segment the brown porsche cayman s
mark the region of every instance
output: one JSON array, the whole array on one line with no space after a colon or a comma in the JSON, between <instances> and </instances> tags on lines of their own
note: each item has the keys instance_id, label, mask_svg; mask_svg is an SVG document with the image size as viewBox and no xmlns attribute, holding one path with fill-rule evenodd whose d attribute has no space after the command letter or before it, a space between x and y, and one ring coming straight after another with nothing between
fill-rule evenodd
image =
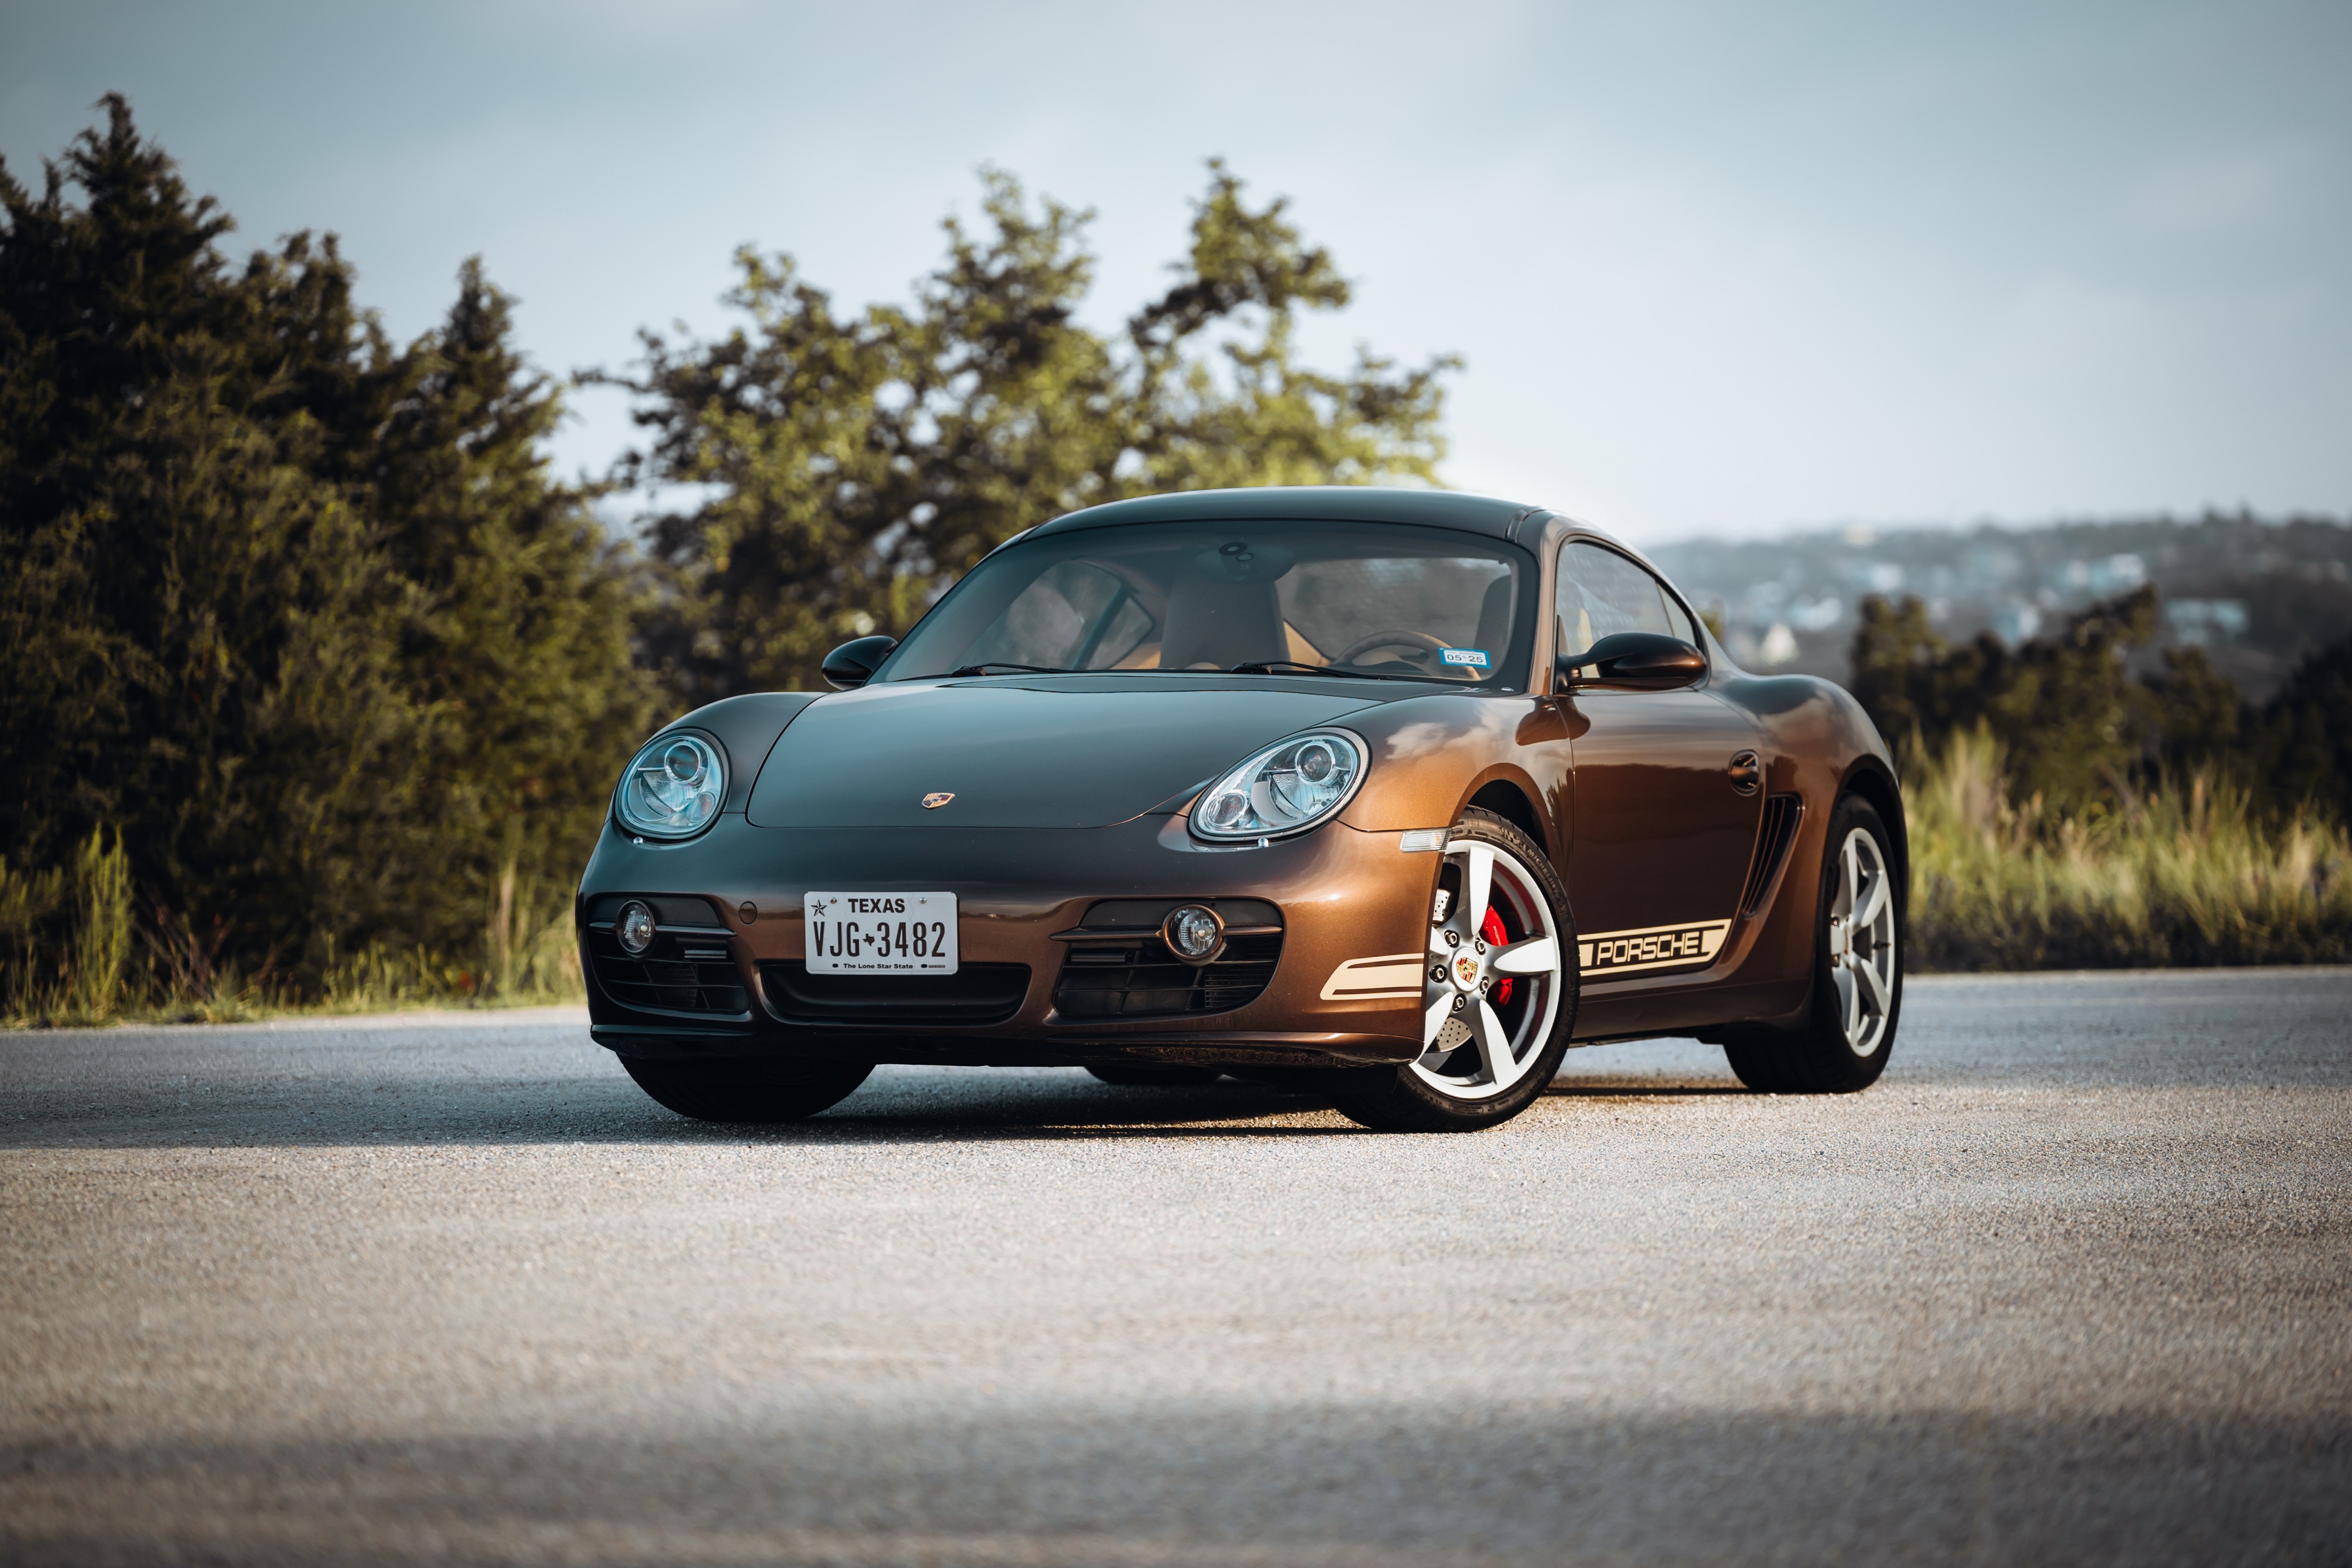
<instances>
[{"instance_id":1,"label":"brown porsche cayman s","mask_svg":"<svg viewBox=\"0 0 2352 1568\"><path fill-rule=\"evenodd\" d=\"M713 703L665 727L629 764L577 898L593 1034L659 1103L699 1119L767 1123L813 1115L851 1093L877 1062L1084 1066L1114 1083L1202 1082L1225 1072L1308 1088L1369 1127L1465 1131L1508 1119L1542 1090L1571 1045L1676 1033L1721 1043L1740 1080L1765 1092L1835 1092L1868 1086L1888 1061L1900 1012L1906 874L1904 813L1886 746L1855 702L1826 681L1744 672L1639 554L1562 515L1458 494L1329 487L1192 493L1103 505L1036 527L985 557L902 640L859 638L827 657L828 694L756 693Z\"/></svg>"}]
</instances>

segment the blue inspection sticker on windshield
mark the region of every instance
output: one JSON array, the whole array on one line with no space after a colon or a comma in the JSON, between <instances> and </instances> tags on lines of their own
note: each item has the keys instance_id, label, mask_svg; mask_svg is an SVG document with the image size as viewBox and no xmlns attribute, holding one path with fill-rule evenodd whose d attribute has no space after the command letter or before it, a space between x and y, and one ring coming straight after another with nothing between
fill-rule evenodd
<instances>
[{"instance_id":1,"label":"blue inspection sticker on windshield","mask_svg":"<svg viewBox=\"0 0 2352 1568\"><path fill-rule=\"evenodd\" d=\"M1442 664L1486 670L1491 668L1487 651L1481 649L1454 648L1442 649Z\"/></svg>"}]
</instances>

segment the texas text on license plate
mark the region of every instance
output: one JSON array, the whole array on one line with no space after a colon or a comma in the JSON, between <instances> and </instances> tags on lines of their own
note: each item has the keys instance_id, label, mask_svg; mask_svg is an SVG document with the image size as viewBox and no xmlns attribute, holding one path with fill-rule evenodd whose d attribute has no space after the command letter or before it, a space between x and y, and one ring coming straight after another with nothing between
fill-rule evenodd
<instances>
[{"instance_id":1,"label":"texas text on license plate","mask_svg":"<svg viewBox=\"0 0 2352 1568\"><path fill-rule=\"evenodd\" d=\"M811 892L805 893L803 905L806 926L806 968L813 973L954 975L958 969L957 899L953 893Z\"/></svg>"}]
</instances>

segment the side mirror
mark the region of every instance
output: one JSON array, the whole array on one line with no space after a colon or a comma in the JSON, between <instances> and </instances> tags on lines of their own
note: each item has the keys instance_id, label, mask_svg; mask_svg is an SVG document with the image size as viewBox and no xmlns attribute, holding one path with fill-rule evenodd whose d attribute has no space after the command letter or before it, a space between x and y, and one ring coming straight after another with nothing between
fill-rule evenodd
<instances>
[{"instance_id":1,"label":"side mirror","mask_svg":"<svg viewBox=\"0 0 2352 1568\"><path fill-rule=\"evenodd\" d=\"M1674 636L1654 632L1630 632L1609 634L1582 653L1559 657L1554 669L1558 684L1564 685L1601 684L1642 685L1664 689L1690 684L1706 674L1707 662L1697 648ZM1592 674L1579 678L1574 672L1589 667Z\"/></svg>"},{"instance_id":2,"label":"side mirror","mask_svg":"<svg viewBox=\"0 0 2352 1568\"><path fill-rule=\"evenodd\" d=\"M821 666L821 673L828 684L840 690L855 689L866 684L883 661L897 647L897 639L885 635L872 635L853 640L837 647L825 656Z\"/></svg>"}]
</instances>

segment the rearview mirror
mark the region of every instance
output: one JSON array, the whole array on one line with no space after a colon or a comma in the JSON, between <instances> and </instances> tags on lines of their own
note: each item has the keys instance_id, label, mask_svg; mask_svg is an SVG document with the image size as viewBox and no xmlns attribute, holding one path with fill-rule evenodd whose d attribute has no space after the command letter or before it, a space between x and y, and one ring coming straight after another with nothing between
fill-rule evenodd
<instances>
[{"instance_id":1,"label":"rearview mirror","mask_svg":"<svg viewBox=\"0 0 2352 1568\"><path fill-rule=\"evenodd\" d=\"M1663 688L1692 684L1706 673L1706 658L1696 646L1668 634L1628 631L1605 636L1582 653L1561 656L1555 664L1556 685L1565 686L1599 684L1627 685ZM1592 674L1580 677L1575 673L1589 668Z\"/></svg>"},{"instance_id":2,"label":"rearview mirror","mask_svg":"<svg viewBox=\"0 0 2352 1568\"><path fill-rule=\"evenodd\" d=\"M897 645L897 639L885 635L872 635L853 640L837 647L825 656L821 666L821 673L828 684L840 690L851 690L866 684L875 671Z\"/></svg>"}]
</instances>

